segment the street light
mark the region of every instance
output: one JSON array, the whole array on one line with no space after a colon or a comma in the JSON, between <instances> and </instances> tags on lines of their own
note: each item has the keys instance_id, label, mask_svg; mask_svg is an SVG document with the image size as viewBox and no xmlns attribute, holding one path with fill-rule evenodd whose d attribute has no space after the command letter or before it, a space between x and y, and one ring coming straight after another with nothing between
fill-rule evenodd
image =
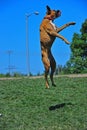
<instances>
[{"instance_id":1,"label":"street light","mask_svg":"<svg viewBox=\"0 0 87 130\"><path fill-rule=\"evenodd\" d=\"M32 15L34 14L37 15L40 13L36 11L37 12L29 13L31 14L27 13L25 14L26 18L26 57L27 69L27 76L29 76L29 72L30 68L29 63L29 44L28 31L28 18Z\"/></svg>"},{"instance_id":2,"label":"street light","mask_svg":"<svg viewBox=\"0 0 87 130\"><path fill-rule=\"evenodd\" d=\"M29 17L34 14L37 15L39 15L39 12L35 11L37 12L29 13L31 14L27 13L26 12L26 16Z\"/></svg>"}]
</instances>

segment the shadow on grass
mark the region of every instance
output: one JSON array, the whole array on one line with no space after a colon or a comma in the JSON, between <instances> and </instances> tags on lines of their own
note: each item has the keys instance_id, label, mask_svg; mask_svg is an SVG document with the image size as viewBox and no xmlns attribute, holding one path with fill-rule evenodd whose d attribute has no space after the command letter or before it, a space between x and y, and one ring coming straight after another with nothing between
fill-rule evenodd
<instances>
[{"instance_id":1,"label":"shadow on grass","mask_svg":"<svg viewBox=\"0 0 87 130\"><path fill-rule=\"evenodd\" d=\"M62 104L53 105L55 106L50 106L49 109L50 111L62 108L66 106L67 105L74 105L71 103L60 103Z\"/></svg>"}]
</instances>

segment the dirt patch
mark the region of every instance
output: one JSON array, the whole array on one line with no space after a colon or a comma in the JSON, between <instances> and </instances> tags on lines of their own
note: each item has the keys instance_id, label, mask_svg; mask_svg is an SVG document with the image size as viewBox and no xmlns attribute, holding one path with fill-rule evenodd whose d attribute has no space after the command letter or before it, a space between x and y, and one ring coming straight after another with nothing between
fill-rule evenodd
<instances>
[{"instance_id":1,"label":"dirt patch","mask_svg":"<svg viewBox=\"0 0 87 130\"><path fill-rule=\"evenodd\" d=\"M15 80L24 78L35 79L40 78L44 78L44 76L27 76L29 77L25 76L27 77L13 77L5 78L7 77L1 78L0 79L1 80ZM54 75L54 77L67 77L71 78L80 77L87 77L87 74L70 74L66 75Z\"/></svg>"}]
</instances>

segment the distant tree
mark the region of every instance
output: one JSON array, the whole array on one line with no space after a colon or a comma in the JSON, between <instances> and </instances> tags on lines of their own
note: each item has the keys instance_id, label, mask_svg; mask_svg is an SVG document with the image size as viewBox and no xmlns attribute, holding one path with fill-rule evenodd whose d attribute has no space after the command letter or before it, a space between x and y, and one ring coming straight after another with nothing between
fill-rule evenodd
<instances>
[{"instance_id":1,"label":"distant tree","mask_svg":"<svg viewBox=\"0 0 87 130\"><path fill-rule=\"evenodd\" d=\"M40 76L41 75L39 71L37 74L37 76Z\"/></svg>"},{"instance_id":2,"label":"distant tree","mask_svg":"<svg viewBox=\"0 0 87 130\"><path fill-rule=\"evenodd\" d=\"M9 77L11 76L10 73L5 73L7 74L4 76Z\"/></svg>"},{"instance_id":3,"label":"distant tree","mask_svg":"<svg viewBox=\"0 0 87 130\"><path fill-rule=\"evenodd\" d=\"M0 73L0 78L3 77L5 77L5 74Z\"/></svg>"},{"instance_id":4,"label":"distant tree","mask_svg":"<svg viewBox=\"0 0 87 130\"><path fill-rule=\"evenodd\" d=\"M55 72L55 75L62 74L63 72L63 66L61 65L57 65Z\"/></svg>"},{"instance_id":5,"label":"distant tree","mask_svg":"<svg viewBox=\"0 0 87 130\"><path fill-rule=\"evenodd\" d=\"M29 76L33 76L33 75L30 71Z\"/></svg>"},{"instance_id":6,"label":"distant tree","mask_svg":"<svg viewBox=\"0 0 87 130\"><path fill-rule=\"evenodd\" d=\"M84 23L83 22L82 26L80 30L81 34L74 33L71 46L70 45L71 51L71 56L69 61L67 62L66 67L67 71L70 73L82 73L87 72L87 18Z\"/></svg>"},{"instance_id":7,"label":"distant tree","mask_svg":"<svg viewBox=\"0 0 87 130\"><path fill-rule=\"evenodd\" d=\"M18 72L14 72L13 77L19 77L24 75Z\"/></svg>"}]
</instances>

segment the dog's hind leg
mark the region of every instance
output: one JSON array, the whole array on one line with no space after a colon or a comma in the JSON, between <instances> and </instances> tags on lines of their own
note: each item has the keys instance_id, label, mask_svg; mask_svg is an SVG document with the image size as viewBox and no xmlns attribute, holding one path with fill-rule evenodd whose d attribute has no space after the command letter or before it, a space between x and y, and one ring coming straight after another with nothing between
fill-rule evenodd
<instances>
[{"instance_id":1,"label":"dog's hind leg","mask_svg":"<svg viewBox=\"0 0 87 130\"><path fill-rule=\"evenodd\" d=\"M45 71L45 78L46 84L46 88L49 88L48 76L49 70L48 72L46 68Z\"/></svg>"},{"instance_id":2,"label":"dog's hind leg","mask_svg":"<svg viewBox=\"0 0 87 130\"><path fill-rule=\"evenodd\" d=\"M52 84L52 86L56 86L53 79L53 75L55 71L56 67L56 62L51 52L50 53L49 57L50 61L51 70L50 77Z\"/></svg>"},{"instance_id":3,"label":"dog's hind leg","mask_svg":"<svg viewBox=\"0 0 87 130\"><path fill-rule=\"evenodd\" d=\"M45 71L45 78L46 84L46 88L49 88L48 76L50 67L50 61L49 61L47 52L42 50L42 60L44 65Z\"/></svg>"}]
</instances>

